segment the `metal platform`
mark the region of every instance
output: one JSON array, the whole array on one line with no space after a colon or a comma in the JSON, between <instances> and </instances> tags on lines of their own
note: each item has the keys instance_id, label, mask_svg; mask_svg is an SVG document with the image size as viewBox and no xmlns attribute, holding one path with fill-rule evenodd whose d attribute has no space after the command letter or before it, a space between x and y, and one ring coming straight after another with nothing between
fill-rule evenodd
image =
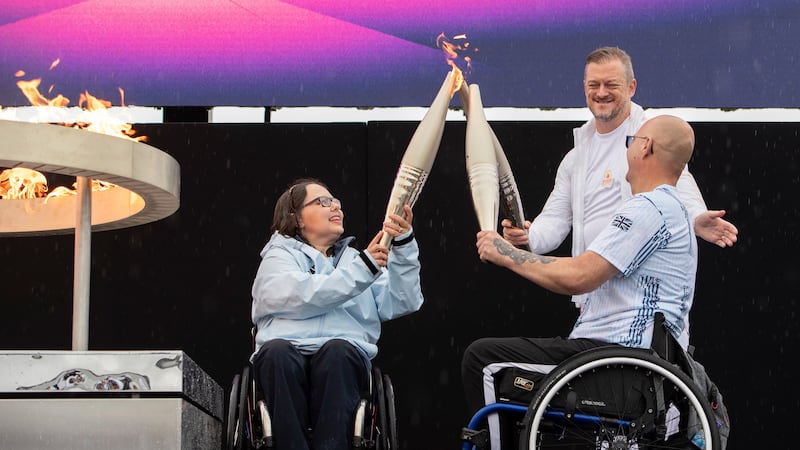
<instances>
[{"instance_id":1,"label":"metal platform","mask_svg":"<svg viewBox=\"0 0 800 450\"><path fill-rule=\"evenodd\" d=\"M164 449L187 450L220 450L222 446L222 429L224 413L223 389L182 351L134 351L122 352L88 351L0 351L0 449L31 450L91 450L95 449L146 450Z\"/></svg>"}]
</instances>

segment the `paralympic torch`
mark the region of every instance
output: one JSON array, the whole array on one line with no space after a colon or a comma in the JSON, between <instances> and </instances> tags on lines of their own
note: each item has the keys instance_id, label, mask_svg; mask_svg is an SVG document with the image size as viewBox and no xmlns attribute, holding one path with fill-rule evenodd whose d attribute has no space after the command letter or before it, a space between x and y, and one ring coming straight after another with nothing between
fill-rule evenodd
<instances>
[{"instance_id":1,"label":"paralympic torch","mask_svg":"<svg viewBox=\"0 0 800 450\"><path fill-rule=\"evenodd\" d=\"M446 77L434 100L415 131L402 158L387 205L385 220L389 220L389 214L403 215L403 206L407 204L413 206L420 194L429 174L438 151L450 102L463 80L462 72L454 66ZM385 233L380 244L388 247L391 242L391 236Z\"/></svg>"},{"instance_id":2,"label":"paralympic torch","mask_svg":"<svg viewBox=\"0 0 800 450\"><path fill-rule=\"evenodd\" d=\"M504 216L509 218L514 226L523 230L525 221L520 194L514 176L501 144L493 131L487 121L487 126L491 135L496 157L499 182L499 188L500 208L503 212ZM468 119L470 115L470 91L466 83L462 83L459 92L460 99L466 115ZM529 246L525 244L524 249L529 250Z\"/></svg>"},{"instance_id":3,"label":"paralympic torch","mask_svg":"<svg viewBox=\"0 0 800 450\"><path fill-rule=\"evenodd\" d=\"M478 84L469 85L468 105L465 109L467 114L465 149L466 164L473 203L479 226L482 231L490 230L497 231L499 200L498 166L492 134L484 113Z\"/></svg>"}]
</instances>

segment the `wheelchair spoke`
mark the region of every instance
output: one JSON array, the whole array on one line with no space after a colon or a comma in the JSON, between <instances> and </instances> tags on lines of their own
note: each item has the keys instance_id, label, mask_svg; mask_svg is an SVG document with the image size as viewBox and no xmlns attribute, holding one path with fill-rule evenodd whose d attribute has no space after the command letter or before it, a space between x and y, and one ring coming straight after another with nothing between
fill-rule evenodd
<instances>
[{"instance_id":1,"label":"wheelchair spoke","mask_svg":"<svg viewBox=\"0 0 800 450\"><path fill-rule=\"evenodd\" d=\"M559 367L542 384L527 412L521 448L547 449L552 448L628 450L703 448L713 450L720 448L716 428L711 428L710 411L701 394L689 377L670 364L652 355L639 352L631 353L630 349L605 348L583 353ZM697 447L689 441L693 438L700 444L707 435L709 439L705 446Z\"/></svg>"}]
</instances>

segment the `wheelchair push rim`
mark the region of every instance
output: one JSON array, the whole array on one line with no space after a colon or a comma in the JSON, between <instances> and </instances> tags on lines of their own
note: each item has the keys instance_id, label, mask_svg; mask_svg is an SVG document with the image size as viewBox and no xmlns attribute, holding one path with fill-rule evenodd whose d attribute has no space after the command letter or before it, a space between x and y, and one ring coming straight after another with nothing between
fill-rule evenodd
<instances>
[{"instance_id":1,"label":"wheelchair push rim","mask_svg":"<svg viewBox=\"0 0 800 450\"><path fill-rule=\"evenodd\" d=\"M616 423L609 423L599 416L589 417L568 416L565 421L562 413L551 409L549 405L562 389L570 390L572 381L579 381L584 375L607 369L615 369L624 367L639 368L659 376L682 394L697 414L701 433L693 436L697 441L694 448L702 448L706 450L719 450L719 435L708 402L702 401L705 397L689 376L664 360L645 351L616 347L614 348L599 348L584 352L568 360L548 375L529 407L524 420L525 428L520 440L520 450L548 448L540 438L540 429L549 425L560 433L562 438L574 429L572 423L597 421L593 427L599 434L587 433L585 446L573 448L616 449L640 449L648 448L649 442L637 442L636 432L629 433L631 424L621 420ZM656 442L658 448L666 449L672 448L665 442ZM632 357L632 350L638 353ZM581 429L575 425L574 430Z\"/></svg>"},{"instance_id":2,"label":"wheelchair push rim","mask_svg":"<svg viewBox=\"0 0 800 450\"><path fill-rule=\"evenodd\" d=\"M240 382L241 377L240 374L235 374L232 381L227 414L225 443L225 450L234 450L236 431L238 406Z\"/></svg>"}]
</instances>

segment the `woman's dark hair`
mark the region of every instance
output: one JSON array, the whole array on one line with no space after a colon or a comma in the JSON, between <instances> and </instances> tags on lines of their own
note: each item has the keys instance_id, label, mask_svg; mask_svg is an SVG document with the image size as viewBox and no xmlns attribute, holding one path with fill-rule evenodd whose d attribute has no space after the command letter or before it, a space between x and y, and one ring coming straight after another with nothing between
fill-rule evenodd
<instances>
[{"instance_id":1,"label":"woman's dark hair","mask_svg":"<svg viewBox=\"0 0 800 450\"><path fill-rule=\"evenodd\" d=\"M326 189L329 189L326 184L314 178L300 178L292 183L281 195L276 203L271 230L286 236L292 237L298 234L298 219L297 215L302 207L306 196L307 191L306 187L310 184L318 185Z\"/></svg>"}]
</instances>

